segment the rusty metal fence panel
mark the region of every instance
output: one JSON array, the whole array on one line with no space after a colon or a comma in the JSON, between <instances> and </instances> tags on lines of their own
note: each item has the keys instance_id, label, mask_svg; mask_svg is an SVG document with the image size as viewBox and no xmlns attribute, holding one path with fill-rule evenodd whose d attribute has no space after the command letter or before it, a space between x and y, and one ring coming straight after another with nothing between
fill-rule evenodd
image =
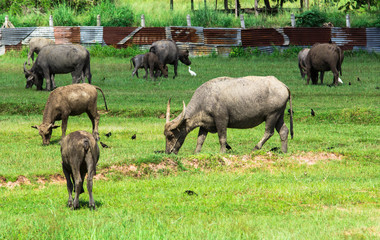
<instances>
[{"instance_id":1,"label":"rusty metal fence panel","mask_svg":"<svg viewBox=\"0 0 380 240\"><path fill-rule=\"evenodd\" d=\"M366 50L370 52L375 52L380 53L380 28L367 28L366 31L366 40L367 38L366 46Z\"/></svg>"},{"instance_id":2,"label":"rusty metal fence panel","mask_svg":"<svg viewBox=\"0 0 380 240\"><path fill-rule=\"evenodd\" d=\"M96 27L92 26L87 26L85 27L80 27L80 43L83 44L87 45L92 44L103 44L103 27L99 26Z\"/></svg>"},{"instance_id":3,"label":"rusty metal fence panel","mask_svg":"<svg viewBox=\"0 0 380 240\"><path fill-rule=\"evenodd\" d=\"M165 39L171 39L176 42L180 48L188 49L191 55L195 56L206 55L213 53L224 55L228 55L232 47L240 46L245 47L256 47L262 51L268 52L272 52L274 48L284 49L290 46L296 46L309 47L316 43L323 43L331 41L339 45L345 50L352 50L363 49L363 50L380 52L380 28L294 28L290 27L282 28L253 28L249 29L231 28L213 28L173 26L169 27L53 27L44 27L16 28L0 29L0 55L10 49L21 49L22 45L27 45L32 37L41 37L54 39L57 44L68 44L72 43L88 45L94 44L111 45L118 48L124 48L132 45L137 45L144 49L149 49L150 45L155 41Z\"/></svg>"},{"instance_id":4,"label":"rusty metal fence panel","mask_svg":"<svg viewBox=\"0 0 380 240\"><path fill-rule=\"evenodd\" d=\"M54 31L55 43L58 44L79 44L80 42L80 27L54 27Z\"/></svg>"}]
</instances>

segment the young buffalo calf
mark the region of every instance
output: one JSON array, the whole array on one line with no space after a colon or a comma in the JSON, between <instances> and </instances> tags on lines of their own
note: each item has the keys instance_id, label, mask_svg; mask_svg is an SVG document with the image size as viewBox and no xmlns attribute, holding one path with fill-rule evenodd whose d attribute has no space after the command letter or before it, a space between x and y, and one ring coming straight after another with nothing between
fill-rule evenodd
<instances>
[{"instance_id":1,"label":"young buffalo calf","mask_svg":"<svg viewBox=\"0 0 380 240\"><path fill-rule=\"evenodd\" d=\"M159 60L156 54L152 53L153 52L149 52L145 54L144 62L144 66L146 73L144 77L145 78L147 78L148 70L147 71L148 67L150 71L150 78L155 81L158 75L158 71L159 69L166 79L168 76L168 74L167 67L162 64Z\"/></svg>"},{"instance_id":2,"label":"young buffalo calf","mask_svg":"<svg viewBox=\"0 0 380 240\"><path fill-rule=\"evenodd\" d=\"M86 173L88 174L87 179L87 188L89 195L89 206L91 209L95 209L95 204L92 193L93 177L96 173L96 166L99 159L99 148L93 135L85 131L76 131L64 137L61 143L61 151L63 171L67 182L67 188L69 196L68 203L68 207L75 209L79 208L79 195L84 192L83 187L83 183ZM73 185L74 183L75 198L73 203L72 190L73 192Z\"/></svg>"}]
</instances>

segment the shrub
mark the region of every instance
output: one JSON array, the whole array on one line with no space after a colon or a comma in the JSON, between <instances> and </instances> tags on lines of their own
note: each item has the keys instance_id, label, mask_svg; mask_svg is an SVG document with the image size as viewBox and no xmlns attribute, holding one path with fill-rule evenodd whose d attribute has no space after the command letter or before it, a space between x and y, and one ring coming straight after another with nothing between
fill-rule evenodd
<instances>
[{"instance_id":1,"label":"shrub","mask_svg":"<svg viewBox=\"0 0 380 240\"><path fill-rule=\"evenodd\" d=\"M299 27L321 27L327 20L326 14L316 9L311 9L313 10L306 11L298 15L296 15L296 26Z\"/></svg>"},{"instance_id":2,"label":"shrub","mask_svg":"<svg viewBox=\"0 0 380 240\"><path fill-rule=\"evenodd\" d=\"M69 7L66 3L62 3L64 4L57 5L53 11L52 13L53 17L54 25L57 26L75 26L79 25L77 20L76 20L74 16L76 15L74 10Z\"/></svg>"},{"instance_id":3,"label":"shrub","mask_svg":"<svg viewBox=\"0 0 380 240\"><path fill-rule=\"evenodd\" d=\"M101 26L132 26L134 22L133 13L128 6L117 7L111 2L108 0L103 2L102 2L93 8L87 13L90 17L85 23L85 25L92 26L96 26L97 20L97 15L101 15Z\"/></svg>"}]
</instances>

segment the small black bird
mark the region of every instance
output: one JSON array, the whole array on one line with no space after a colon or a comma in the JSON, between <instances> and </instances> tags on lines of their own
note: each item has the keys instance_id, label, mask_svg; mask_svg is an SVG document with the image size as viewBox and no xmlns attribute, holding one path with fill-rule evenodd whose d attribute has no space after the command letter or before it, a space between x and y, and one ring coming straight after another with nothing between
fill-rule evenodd
<instances>
[{"instance_id":1,"label":"small black bird","mask_svg":"<svg viewBox=\"0 0 380 240\"><path fill-rule=\"evenodd\" d=\"M269 150L272 152L277 152L281 149L278 147L273 147L273 148Z\"/></svg>"},{"instance_id":2,"label":"small black bird","mask_svg":"<svg viewBox=\"0 0 380 240\"><path fill-rule=\"evenodd\" d=\"M102 142L100 142L101 146L104 148L108 148L110 147Z\"/></svg>"},{"instance_id":3,"label":"small black bird","mask_svg":"<svg viewBox=\"0 0 380 240\"><path fill-rule=\"evenodd\" d=\"M186 190L184 193L188 195L193 195L198 196L198 194L191 190Z\"/></svg>"},{"instance_id":4,"label":"small black bird","mask_svg":"<svg viewBox=\"0 0 380 240\"><path fill-rule=\"evenodd\" d=\"M357 81L361 81L359 77L357 77Z\"/></svg>"},{"instance_id":5,"label":"small black bird","mask_svg":"<svg viewBox=\"0 0 380 240\"><path fill-rule=\"evenodd\" d=\"M135 134L130 138L133 140L137 139L136 138L136 134Z\"/></svg>"},{"instance_id":6,"label":"small black bird","mask_svg":"<svg viewBox=\"0 0 380 240\"><path fill-rule=\"evenodd\" d=\"M351 85L351 82L349 82L349 85Z\"/></svg>"},{"instance_id":7,"label":"small black bird","mask_svg":"<svg viewBox=\"0 0 380 240\"><path fill-rule=\"evenodd\" d=\"M226 143L226 146L227 150L232 150L232 149L228 143Z\"/></svg>"},{"instance_id":8,"label":"small black bird","mask_svg":"<svg viewBox=\"0 0 380 240\"><path fill-rule=\"evenodd\" d=\"M104 135L107 137L109 137L113 134L110 132Z\"/></svg>"},{"instance_id":9,"label":"small black bird","mask_svg":"<svg viewBox=\"0 0 380 240\"><path fill-rule=\"evenodd\" d=\"M379 90L380 88L380 87L375 87L375 89Z\"/></svg>"},{"instance_id":10,"label":"small black bird","mask_svg":"<svg viewBox=\"0 0 380 240\"><path fill-rule=\"evenodd\" d=\"M288 114L291 114L291 112L294 114L294 111L292 111L294 110L290 111L290 109L288 109Z\"/></svg>"},{"instance_id":11,"label":"small black bird","mask_svg":"<svg viewBox=\"0 0 380 240\"><path fill-rule=\"evenodd\" d=\"M315 114L315 113L313 109L311 109L311 114L314 118Z\"/></svg>"}]
</instances>

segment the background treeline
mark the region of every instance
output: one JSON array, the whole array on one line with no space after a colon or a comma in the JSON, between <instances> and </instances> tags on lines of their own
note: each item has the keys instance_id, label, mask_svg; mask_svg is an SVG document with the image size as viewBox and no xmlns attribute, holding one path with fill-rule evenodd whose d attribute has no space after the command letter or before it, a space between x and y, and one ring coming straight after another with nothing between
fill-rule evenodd
<instances>
[{"instance_id":1,"label":"background treeline","mask_svg":"<svg viewBox=\"0 0 380 240\"><path fill-rule=\"evenodd\" d=\"M193 0L191 6L191 0L173 0L173 10L170 9L169 1L163 0L150 1L146 0L135 1L131 0L61 0L57 1L43 0L1 0L0 5L0 22L7 14L15 27L49 26L49 15L53 15L54 26L96 26L96 15L101 15L102 26L140 26L141 20L141 14L145 14L146 25L151 27L166 26L187 26L186 15L190 13L192 26L215 27L240 27L240 19L234 16L235 0ZM298 27L321 27L323 23L330 22L337 27L346 27L345 16L348 12L351 17L351 27L380 27L380 1L376 0L309 0L309 10L303 2L302 10L300 1L292 0L258 0L258 16L254 11L254 0L239 0L239 6L240 14L244 14L246 27L283 27L290 26L290 16L293 12L296 16L296 23ZM192 5L194 10L190 9Z\"/></svg>"}]
</instances>

